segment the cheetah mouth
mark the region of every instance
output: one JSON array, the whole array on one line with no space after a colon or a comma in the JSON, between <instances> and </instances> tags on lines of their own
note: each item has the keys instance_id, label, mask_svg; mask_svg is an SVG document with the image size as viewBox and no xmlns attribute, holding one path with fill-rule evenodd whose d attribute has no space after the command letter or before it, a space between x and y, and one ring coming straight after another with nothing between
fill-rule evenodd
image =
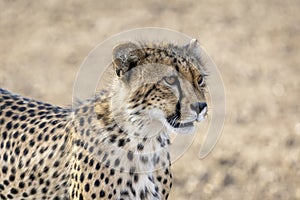
<instances>
[{"instance_id":1,"label":"cheetah mouth","mask_svg":"<svg viewBox=\"0 0 300 200\"><path fill-rule=\"evenodd\" d=\"M187 128L195 126L194 125L194 123L193 122L189 122L185 123L177 122L173 123L175 122L171 123L169 120L168 122L172 127L177 129L180 128Z\"/></svg>"},{"instance_id":2,"label":"cheetah mouth","mask_svg":"<svg viewBox=\"0 0 300 200\"><path fill-rule=\"evenodd\" d=\"M185 123L178 121L176 121L176 117L174 120L174 116L169 117L167 118L167 122L168 122L170 126L176 129L183 128L190 128L194 126L194 122L185 122Z\"/></svg>"}]
</instances>

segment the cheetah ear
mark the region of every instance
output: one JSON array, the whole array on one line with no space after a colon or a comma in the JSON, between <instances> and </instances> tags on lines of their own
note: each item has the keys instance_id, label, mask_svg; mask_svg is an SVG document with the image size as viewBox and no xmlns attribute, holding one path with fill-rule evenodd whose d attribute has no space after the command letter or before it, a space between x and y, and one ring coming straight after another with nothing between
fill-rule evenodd
<instances>
[{"instance_id":1,"label":"cheetah ear","mask_svg":"<svg viewBox=\"0 0 300 200\"><path fill-rule=\"evenodd\" d=\"M141 49L135 44L131 42L127 42L127 43L120 44L113 48L113 63L116 73L118 77L122 77L129 71L133 68L137 66L139 60L140 60L142 53Z\"/></svg>"},{"instance_id":2,"label":"cheetah ear","mask_svg":"<svg viewBox=\"0 0 300 200\"><path fill-rule=\"evenodd\" d=\"M188 53L189 53L193 54L197 56L199 53L199 41L198 43L197 39L192 39L189 43L184 46L184 47Z\"/></svg>"}]
</instances>

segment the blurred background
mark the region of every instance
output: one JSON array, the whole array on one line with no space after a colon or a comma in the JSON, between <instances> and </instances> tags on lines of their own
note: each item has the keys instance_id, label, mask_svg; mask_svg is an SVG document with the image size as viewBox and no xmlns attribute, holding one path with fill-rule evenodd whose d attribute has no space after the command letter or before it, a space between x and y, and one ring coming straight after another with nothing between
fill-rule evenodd
<instances>
[{"instance_id":1,"label":"blurred background","mask_svg":"<svg viewBox=\"0 0 300 200\"><path fill-rule=\"evenodd\" d=\"M169 28L182 32L194 38L198 38L218 67L222 76L226 91L226 103L227 115L222 135L213 152L203 160L197 159L203 136L199 135L189 150L173 164L174 184L170 200L198 199L211 200L241 200L263 199L278 200L300 199L300 77L300 2L296 0L274 0L252 1L248 0L174 1L99 1L79 2L54 0L50 1L15 1L1 0L0 5L0 86L16 93L33 98L63 106L71 105L73 84L79 67L87 55L96 45L112 35L129 29L150 26Z\"/></svg>"}]
</instances>

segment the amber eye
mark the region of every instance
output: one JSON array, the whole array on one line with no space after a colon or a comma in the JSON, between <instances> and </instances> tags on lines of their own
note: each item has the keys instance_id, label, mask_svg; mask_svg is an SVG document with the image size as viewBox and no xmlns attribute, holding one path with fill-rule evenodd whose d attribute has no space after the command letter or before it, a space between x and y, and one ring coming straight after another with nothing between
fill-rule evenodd
<instances>
[{"instance_id":1,"label":"amber eye","mask_svg":"<svg viewBox=\"0 0 300 200\"><path fill-rule=\"evenodd\" d=\"M203 76L200 76L198 79L198 83L199 87L203 87L204 85L204 80Z\"/></svg>"},{"instance_id":2,"label":"amber eye","mask_svg":"<svg viewBox=\"0 0 300 200\"><path fill-rule=\"evenodd\" d=\"M170 76L168 77L164 77L164 81L165 80L167 84L172 85L174 85L177 81L177 77L175 76Z\"/></svg>"}]
</instances>

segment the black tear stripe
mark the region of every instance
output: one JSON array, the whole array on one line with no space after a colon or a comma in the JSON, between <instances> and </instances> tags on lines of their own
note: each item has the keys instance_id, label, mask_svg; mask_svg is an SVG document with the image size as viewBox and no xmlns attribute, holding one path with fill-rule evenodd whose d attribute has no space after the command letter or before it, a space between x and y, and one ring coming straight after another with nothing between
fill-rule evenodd
<instances>
[{"instance_id":1,"label":"black tear stripe","mask_svg":"<svg viewBox=\"0 0 300 200\"><path fill-rule=\"evenodd\" d=\"M181 104L179 100L176 105L176 111L175 111L177 116L180 118L181 118Z\"/></svg>"}]
</instances>

